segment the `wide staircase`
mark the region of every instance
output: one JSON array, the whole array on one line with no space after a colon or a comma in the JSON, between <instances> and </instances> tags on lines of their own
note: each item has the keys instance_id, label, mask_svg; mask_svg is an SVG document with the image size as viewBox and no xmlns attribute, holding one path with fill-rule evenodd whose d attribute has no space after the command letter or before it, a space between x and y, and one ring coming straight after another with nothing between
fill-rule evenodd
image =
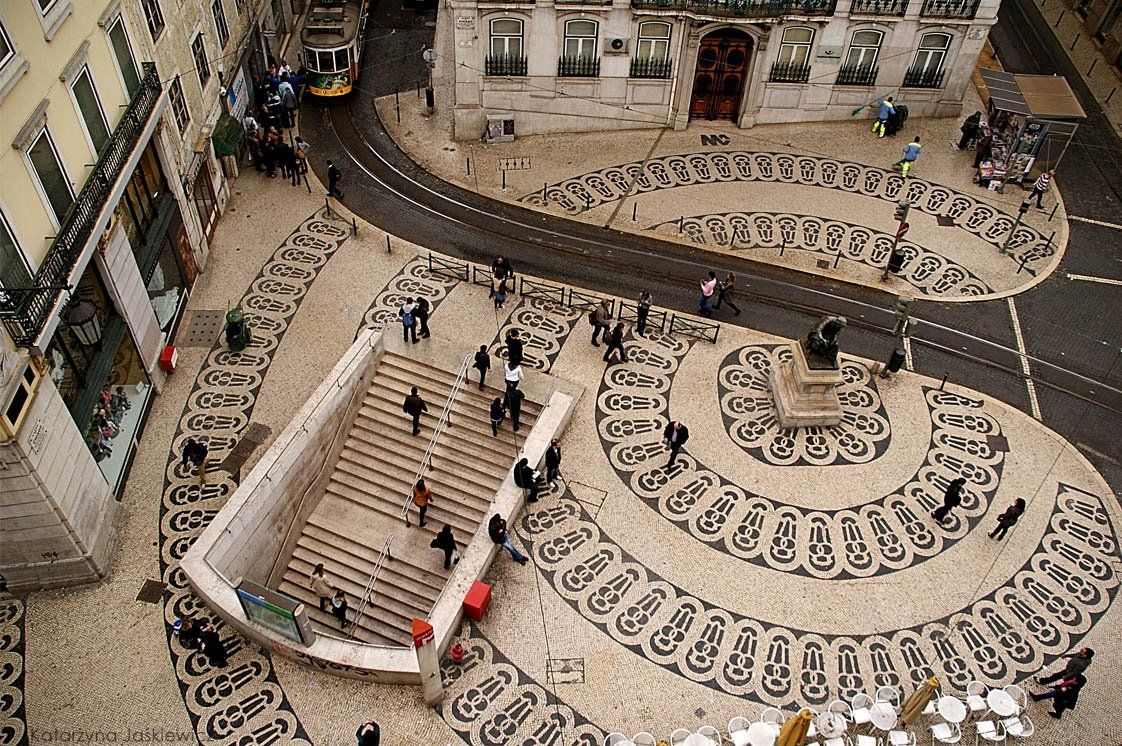
<instances>
[{"instance_id":1,"label":"wide staircase","mask_svg":"<svg viewBox=\"0 0 1122 746\"><path fill-rule=\"evenodd\" d=\"M387 351L366 394L323 495L304 525L278 589L304 602L314 628L340 637L351 633L355 639L375 644L410 645L412 618L426 619L451 571L442 569L443 553L428 546L443 524L450 524L461 550L487 517L488 506L512 467L518 448L508 420L495 438L490 432L489 405L502 391L489 386L480 392L476 381L465 380L456 395L449 424L445 424L432 454L432 466L424 477L434 496L426 516L426 527L419 528L416 509L409 499L413 478L428 447L440 414L456 381L457 371L440 369ZM321 611L309 585L310 574L317 563L324 563L328 582L348 596L352 626L343 632L330 612ZM414 385L430 410L422 416L420 436L411 436L411 420L402 410L402 401ZM357 620L366 586L389 533L395 535L367 605ZM518 441L521 445L542 408L524 399ZM411 529L402 522L402 506L409 500Z\"/></svg>"}]
</instances>

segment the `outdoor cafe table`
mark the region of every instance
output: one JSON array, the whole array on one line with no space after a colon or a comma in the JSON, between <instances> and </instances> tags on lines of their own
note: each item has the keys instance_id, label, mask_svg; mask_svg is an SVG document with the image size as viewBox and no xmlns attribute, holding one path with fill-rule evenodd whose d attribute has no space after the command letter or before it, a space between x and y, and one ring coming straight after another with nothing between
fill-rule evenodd
<instances>
[{"instance_id":1,"label":"outdoor cafe table","mask_svg":"<svg viewBox=\"0 0 1122 746\"><path fill-rule=\"evenodd\" d=\"M1002 717L1006 717L1017 715L1019 711L1019 707L1011 695L1001 689L991 689L988 693L986 699L988 705L993 712Z\"/></svg>"},{"instance_id":2,"label":"outdoor cafe table","mask_svg":"<svg viewBox=\"0 0 1122 746\"><path fill-rule=\"evenodd\" d=\"M878 729L883 731L887 731L893 728L897 722L897 717L894 706L890 703L886 702L876 702L870 709L870 718L873 725Z\"/></svg>"},{"instance_id":3,"label":"outdoor cafe table","mask_svg":"<svg viewBox=\"0 0 1122 746\"><path fill-rule=\"evenodd\" d=\"M712 739L699 733L692 733L684 740L684 746L717 746Z\"/></svg>"},{"instance_id":4,"label":"outdoor cafe table","mask_svg":"<svg viewBox=\"0 0 1122 746\"><path fill-rule=\"evenodd\" d=\"M967 710L965 703L961 700L953 696L948 695L940 698L937 703L937 710L942 717L949 723L959 724L966 720Z\"/></svg>"},{"instance_id":5,"label":"outdoor cafe table","mask_svg":"<svg viewBox=\"0 0 1122 746\"><path fill-rule=\"evenodd\" d=\"M846 728L846 722L843 716L837 713L827 711L820 714L816 720L816 726L818 734L826 738L838 738L844 735Z\"/></svg>"},{"instance_id":6,"label":"outdoor cafe table","mask_svg":"<svg viewBox=\"0 0 1122 746\"><path fill-rule=\"evenodd\" d=\"M747 732L749 746L774 746L777 736L775 729L771 724L763 722L757 722L750 725Z\"/></svg>"}]
</instances>

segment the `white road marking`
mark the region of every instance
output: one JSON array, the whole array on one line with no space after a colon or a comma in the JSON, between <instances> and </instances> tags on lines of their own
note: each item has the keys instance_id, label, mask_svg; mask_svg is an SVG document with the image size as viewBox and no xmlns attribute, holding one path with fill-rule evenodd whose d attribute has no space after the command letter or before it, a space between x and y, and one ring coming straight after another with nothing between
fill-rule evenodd
<instances>
[{"instance_id":1,"label":"white road marking","mask_svg":"<svg viewBox=\"0 0 1122 746\"><path fill-rule=\"evenodd\" d=\"M1030 401L1032 415L1036 420L1041 420L1041 413L1034 382L1031 377L1031 368L1028 361L1027 352L1014 300L1010 296L1007 301L1011 316L1014 333L1020 359L1022 371L1026 377L1025 381Z\"/></svg>"},{"instance_id":2,"label":"white road marking","mask_svg":"<svg viewBox=\"0 0 1122 746\"><path fill-rule=\"evenodd\" d=\"M1068 219L1072 220L1120 230L1122 230L1122 224L1120 224L1083 217L1071 215L1067 215Z\"/></svg>"},{"instance_id":3,"label":"white road marking","mask_svg":"<svg viewBox=\"0 0 1122 746\"><path fill-rule=\"evenodd\" d=\"M1118 280L1092 276L1077 274L1067 273L1066 278L1073 280L1079 280L1099 283L1111 285L1122 286L1122 280Z\"/></svg>"},{"instance_id":4,"label":"white road marking","mask_svg":"<svg viewBox=\"0 0 1122 746\"><path fill-rule=\"evenodd\" d=\"M903 344L905 352L905 365L908 371L914 371L911 340L909 336L903 336Z\"/></svg>"}]
</instances>

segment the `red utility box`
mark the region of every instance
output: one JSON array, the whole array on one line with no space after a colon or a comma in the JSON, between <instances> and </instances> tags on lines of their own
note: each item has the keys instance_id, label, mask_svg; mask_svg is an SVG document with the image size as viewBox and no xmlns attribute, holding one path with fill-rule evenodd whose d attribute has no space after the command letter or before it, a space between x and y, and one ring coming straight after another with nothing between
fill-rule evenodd
<instances>
[{"instance_id":1,"label":"red utility box","mask_svg":"<svg viewBox=\"0 0 1122 746\"><path fill-rule=\"evenodd\" d=\"M474 621L481 621L491 601L491 589L490 585L477 580L472 585L465 597L463 602L464 612L467 617Z\"/></svg>"},{"instance_id":2,"label":"red utility box","mask_svg":"<svg viewBox=\"0 0 1122 746\"><path fill-rule=\"evenodd\" d=\"M159 361L160 366L164 371L169 373L173 372L176 366L178 358L178 351L176 347L168 345L162 351Z\"/></svg>"}]
</instances>

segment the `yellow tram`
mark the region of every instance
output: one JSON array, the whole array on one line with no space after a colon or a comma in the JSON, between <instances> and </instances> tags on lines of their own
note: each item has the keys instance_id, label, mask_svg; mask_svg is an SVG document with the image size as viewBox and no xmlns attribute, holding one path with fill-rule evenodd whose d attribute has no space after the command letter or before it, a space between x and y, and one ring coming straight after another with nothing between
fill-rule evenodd
<instances>
[{"instance_id":1,"label":"yellow tram","mask_svg":"<svg viewBox=\"0 0 1122 746\"><path fill-rule=\"evenodd\" d=\"M346 95L352 90L360 73L368 0L314 0L304 22L301 35L304 52L304 62L307 69L308 90L312 96L333 97Z\"/></svg>"}]
</instances>

